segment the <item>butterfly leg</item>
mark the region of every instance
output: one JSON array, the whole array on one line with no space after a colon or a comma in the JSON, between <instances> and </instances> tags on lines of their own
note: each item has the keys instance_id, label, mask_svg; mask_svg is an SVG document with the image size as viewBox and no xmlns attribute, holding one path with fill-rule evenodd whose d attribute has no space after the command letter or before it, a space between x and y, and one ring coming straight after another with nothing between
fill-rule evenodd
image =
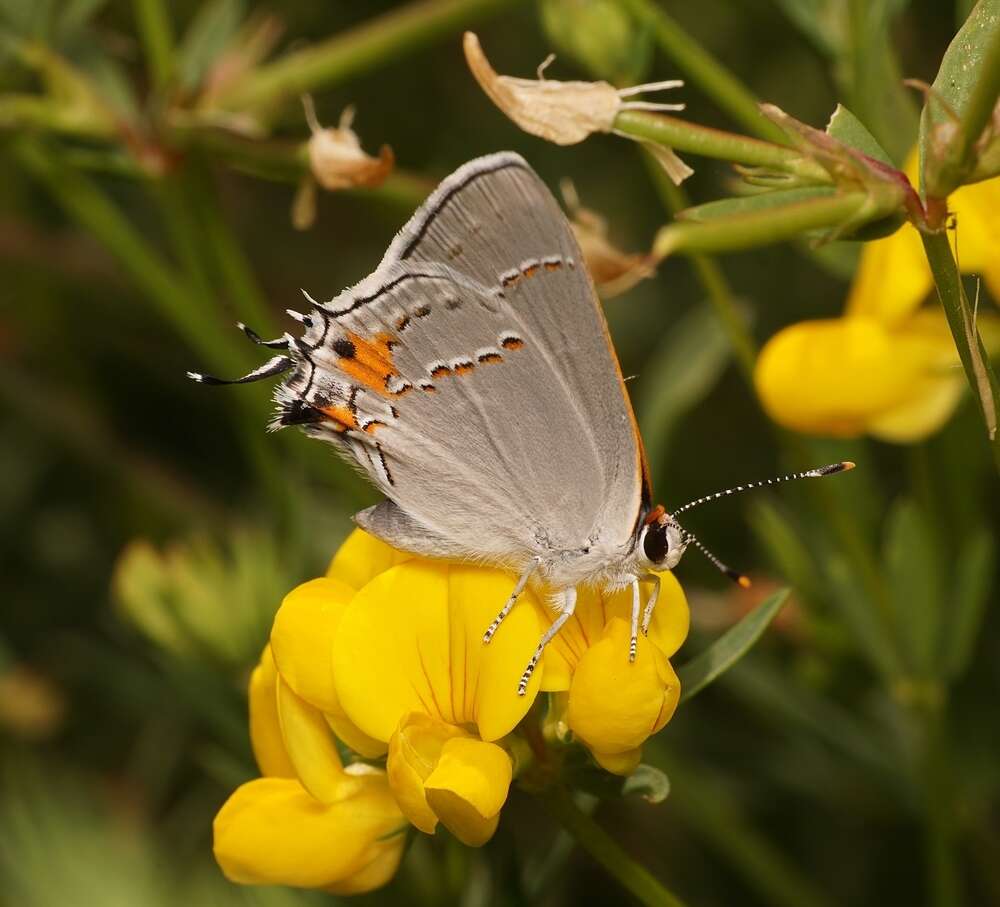
<instances>
[{"instance_id":1,"label":"butterfly leg","mask_svg":"<svg viewBox=\"0 0 1000 907\"><path fill-rule=\"evenodd\" d=\"M571 587L564 590L563 595L563 603L558 615L542 636L534 654L525 669L519 682L517 691L519 696L525 695L526 689L532 675L541 657L546 646L559 631L564 624L574 614L577 596L575 587Z\"/></svg>"},{"instance_id":2,"label":"butterfly leg","mask_svg":"<svg viewBox=\"0 0 1000 907\"><path fill-rule=\"evenodd\" d=\"M659 576L651 573L641 578L653 582L653 588L643 613L642 624L642 631L643 635L648 635L649 628L656 604L659 596L661 584Z\"/></svg>"},{"instance_id":3,"label":"butterfly leg","mask_svg":"<svg viewBox=\"0 0 1000 907\"><path fill-rule=\"evenodd\" d=\"M629 651L629 662L635 662L637 651L637 638L638 634L640 605L641 605L639 579L634 579L631 584L632 592L631 625L631 629Z\"/></svg>"},{"instance_id":4,"label":"butterfly leg","mask_svg":"<svg viewBox=\"0 0 1000 907\"><path fill-rule=\"evenodd\" d=\"M535 556L519 578L508 599L499 613L489 626L483 637L483 643L488 645L503 621L507 616L521 593L524 589L530 577L539 566L542 558Z\"/></svg>"}]
</instances>

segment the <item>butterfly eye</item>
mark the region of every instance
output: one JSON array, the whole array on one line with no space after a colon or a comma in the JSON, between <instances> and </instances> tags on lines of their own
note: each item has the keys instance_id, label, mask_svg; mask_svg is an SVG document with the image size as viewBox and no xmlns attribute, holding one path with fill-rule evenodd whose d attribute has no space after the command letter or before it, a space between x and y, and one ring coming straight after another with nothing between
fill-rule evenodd
<instances>
[{"instance_id":1,"label":"butterfly eye","mask_svg":"<svg viewBox=\"0 0 1000 907\"><path fill-rule=\"evenodd\" d=\"M645 557L652 564L656 565L665 560L670 547L666 525L657 523L648 527L644 535L642 544Z\"/></svg>"}]
</instances>

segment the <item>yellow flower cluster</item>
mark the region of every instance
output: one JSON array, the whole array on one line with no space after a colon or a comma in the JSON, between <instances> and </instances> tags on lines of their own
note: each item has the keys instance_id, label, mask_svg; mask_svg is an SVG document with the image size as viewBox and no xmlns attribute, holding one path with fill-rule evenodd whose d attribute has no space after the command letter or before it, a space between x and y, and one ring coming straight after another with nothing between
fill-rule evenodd
<instances>
[{"instance_id":1,"label":"yellow flower cluster","mask_svg":"<svg viewBox=\"0 0 1000 907\"><path fill-rule=\"evenodd\" d=\"M526 591L488 647L481 637L514 583L512 574L493 569L429 560L403 554L357 529L337 552L325 577L301 585L287 596L276 616L270 642L250 680L250 735L262 776L236 789L215 819L215 855L225 874L235 882L323 888L336 893L367 892L387 882L397 870L409 825L432 834L439 823L467 845L480 846L492 836L517 769L516 731L542 690L555 692L558 725L589 748L598 762L610 771L627 775L638 763L643 742L667 723L676 707L681 687L667 659L686 638L688 605L673 574L661 574L661 593L648 638L640 641L636 662L628 663L630 595L582 592L574 616L547 651L524 696L516 695L518 678L552 615L534 593ZM385 755L385 770L371 764ZM353 760L345 768L341 751Z\"/></svg>"},{"instance_id":2,"label":"yellow flower cluster","mask_svg":"<svg viewBox=\"0 0 1000 907\"><path fill-rule=\"evenodd\" d=\"M934 285L917 229L907 223L891 236L865 245L843 317L800 322L782 330L764 346L756 367L755 384L765 410L778 424L807 434L850 437L866 434L902 444L917 441L937 431L952 414L965 386L965 377L941 306L921 307ZM993 297L1000 300L1000 178L960 188L948 201L957 223L957 253L962 272L980 273ZM978 324L988 348L1000 349L1000 320L979 310ZM917 179L917 161L915 153L905 169L912 182Z\"/></svg>"}]
</instances>

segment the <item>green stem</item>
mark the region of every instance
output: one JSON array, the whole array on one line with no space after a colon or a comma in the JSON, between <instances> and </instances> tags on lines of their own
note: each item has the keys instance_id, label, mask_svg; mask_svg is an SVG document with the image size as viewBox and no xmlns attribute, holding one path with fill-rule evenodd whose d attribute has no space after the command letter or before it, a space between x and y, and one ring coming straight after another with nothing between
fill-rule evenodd
<instances>
[{"instance_id":1,"label":"green stem","mask_svg":"<svg viewBox=\"0 0 1000 907\"><path fill-rule=\"evenodd\" d=\"M688 257L696 276L702 285L709 301L725 332L747 384L753 389L753 372L757 354L757 346L737 305L736 300L721 268L713 258L703 254L696 254ZM664 205L671 214L675 215L689 206L689 201L683 189L673 184L662 168L648 152L644 151L643 156L653 180L656 185Z\"/></svg>"},{"instance_id":2,"label":"green stem","mask_svg":"<svg viewBox=\"0 0 1000 907\"><path fill-rule=\"evenodd\" d=\"M654 243L653 253L661 258L675 253L736 251L791 239L809 230L834 227L850 222L864 210L869 201L868 194L861 192L846 192L837 195L784 205L710 221L675 223L661 229Z\"/></svg>"},{"instance_id":3,"label":"green stem","mask_svg":"<svg viewBox=\"0 0 1000 907\"><path fill-rule=\"evenodd\" d=\"M684 907L684 902L670 892L646 869L634 861L610 835L576 805L570 792L561 786L554 786L537 794L549 811L585 850L641 902L652 907Z\"/></svg>"},{"instance_id":4,"label":"green stem","mask_svg":"<svg viewBox=\"0 0 1000 907\"><path fill-rule=\"evenodd\" d=\"M955 852L955 834L952 781L947 744L948 739L942 704L925 703L915 711L915 717L921 726L922 743L920 783L923 789L925 817L925 836L927 851L926 865L931 904L935 907L959 907L963 902Z\"/></svg>"},{"instance_id":5,"label":"green stem","mask_svg":"<svg viewBox=\"0 0 1000 907\"><path fill-rule=\"evenodd\" d=\"M215 367L227 370L238 370L250 364L249 358L238 355L233 344L220 343L217 327L199 308L191 305L192 288L175 274L157 253L146 244L134 228L98 188L78 171L62 166L32 140L21 140L13 146L14 152L25 169L46 187L53 198L70 216L98 239L116 258L140 290L159 310L161 314L198 353Z\"/></svg>"},{"instance_id":6,"label":"green stem","mask_svg":"<svg viewBox=\"0 0 1000 907\"><path fill-rule=\"evenodd\" d=\"M399 61L401 57L457 30L470 27L477 21L514 4L520 0L420 0L400 9L389 12L308 48L288 54L273 63L260 67L226 91L218 99L219 106L261 114L284 100L321 87L328 87L382 66L386 60Z\"/></svg>"},{"instance_id":7,"label":"green stem","mask_svg":"<svg viewBox=\"0 0 1000 907\"><path fill-rule=\"evenodd\" d=\"M980 70L980 77L975 83L962 112L957 128L943 153L943 157L937 167L932 169L933 184L927 187L927 194L936 198L944 198L965 182L976 166L976 146L984 130L990 122L1000 94L1000 24L996 24L990 42L984 52Z\"/></svg>"},{"instance_id":8,"label":"green stem","mask_svg":"<svg viewBox=\"0 0 1000 907\"><path fill-rule=\"evenodd\" d=\"M280 182L297 183L309 172L308 142L292 142L276 140L251 140L211 126L205 126L190 118L179 123L175 116L171 133L178 138L183 147L200 149L234 169L261 178ZM434 184L422 177L395 168L381 186L342 190L349 194L355 194L412 209L422 203L434 188Z\"/></svg>"},{"instance_id":9,"label":"green stem","mask_svg":"<svg viewBox=\"0 0 1000 907\"><path fill-rule=\"evenodd\" d=\"M168 11L162 0L134 0L134 4L138 30L144 46L153 90L162 91L167 87L172 76L174 43Z\"/></svg>"},{"instance_id":10,"label":"green stem","mask_svg":"<svg viewBox=\"0 0 1000 907\"><path fill-rule=\"evenodd\" d=\"M764 139L786 145L787 138L782 130L761 115L756 98L735 76L651 0L619 0L642 23L648 25L661 48L695 85L748 130Z\"/></svg>"},{"instance_id":11,"label":"green stem","mask_svg":"<svg viewBox=\"0 0 1000 907\"><path fill-rule=\"evenodd\" d=\"M987 435L998 471L1000 471L1000 386L975 323L974 314L965 293L960 274L945 232L922 233L924 248L944 311L969 384L980 405L987 430Z\"/></svg>"},{"instance_id":12,"label":"green stem","mask_svg":"<svg viewBox=\"0 0 1000 907\"><path fill-rule=\"evenodd\" d=\"M615 130L633 137L662 144L675 150L746 165L764 167L800 177L799 184L810 182L828 185L831 181L829 174L820 166L789 147L695 124L675 117L639 111L626 111L618 114L614 124Z\"/></svg>"}]
</instances>

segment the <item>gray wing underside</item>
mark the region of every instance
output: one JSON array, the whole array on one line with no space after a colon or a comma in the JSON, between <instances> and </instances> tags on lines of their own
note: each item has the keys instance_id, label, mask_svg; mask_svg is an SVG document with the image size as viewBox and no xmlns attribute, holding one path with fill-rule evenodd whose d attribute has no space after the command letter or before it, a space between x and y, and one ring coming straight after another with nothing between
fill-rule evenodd
<instances>
[{"instance_id":1,"label":"gray wing underside","mask_svg":"<svg viewBox=\"0 0 1000 907\"><path fill-rule=\"evenodd\" d=\"M497 154L471 162L447 179L395 239L378 268L368 279L318 307L316 322L301 340L309 359L279 390L279 400L302 399L310 406L354 407L359 424L351 429L321 421L304 427L349 452L394 503L359 513L358 522L393 545L430 554L473 554L493 560L510 560L546 549L570 550L598 543L625 544L630 537L642 502L642 464L631 413L602 314L571 230L549 191L517 154ZM355 381L331 345L339 336L392 338L386 357L393 369L380 393L375 381Z\"/></svg>"}]
</instances>

